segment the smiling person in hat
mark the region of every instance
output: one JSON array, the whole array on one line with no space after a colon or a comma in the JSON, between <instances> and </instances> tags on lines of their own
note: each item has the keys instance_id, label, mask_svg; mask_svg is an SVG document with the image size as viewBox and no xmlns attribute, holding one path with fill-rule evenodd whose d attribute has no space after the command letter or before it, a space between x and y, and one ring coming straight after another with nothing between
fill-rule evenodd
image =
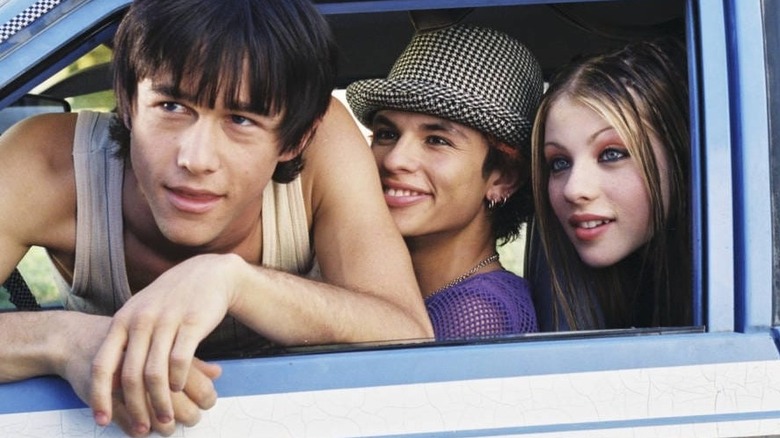
<instances>
[{"instance_id":1,"label":"smiling person in hat","mask_svg":"<svg viewBox=\"0 0 780 438\"><path fill-rule=\"evenodd\" d=\"M521 43L498 31L459 23L441 30L418 32L396 62L387 78L358 81L347 87L347 99L356 117L372 131L371 148L377 163L387 204L411 254L416 276L438 340L482 337L537 331L536 316L526 280L502 268L495 246L518 237L520 226L533 214L529 178L529 152L532 121L543 90L541 68L532 54Z\"/></svg>"}]
</instances>

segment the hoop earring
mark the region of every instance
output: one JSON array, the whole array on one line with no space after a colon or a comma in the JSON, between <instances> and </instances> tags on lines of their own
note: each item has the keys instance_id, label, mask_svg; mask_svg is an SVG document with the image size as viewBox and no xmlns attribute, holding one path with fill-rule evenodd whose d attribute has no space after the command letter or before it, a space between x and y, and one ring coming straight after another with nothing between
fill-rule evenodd
<instances>
[{"instance_id":1,"label":"hoop earring","mask_svg":"<svg viewBox=\"0 0 780 438\"><path fill-rule=\"evenodd\" d=\"M493 199L488 198L487 201L488 201L488 205L487 206L489 211L494 211L503 207L507 202L509 198L510 197L506 195L502 195L499 200Z\"/></svg>"}]
</instances>

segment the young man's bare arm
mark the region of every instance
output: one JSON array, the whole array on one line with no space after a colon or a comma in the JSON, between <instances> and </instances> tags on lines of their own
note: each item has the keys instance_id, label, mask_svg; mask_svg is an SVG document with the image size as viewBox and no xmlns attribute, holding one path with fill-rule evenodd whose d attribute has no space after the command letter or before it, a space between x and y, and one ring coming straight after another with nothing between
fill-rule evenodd
<instances>
[{"instance_id":1,"label":"young man's bare arm","mask_svg":"<svg viewBox=\"0 0 780 438\"><path fill-rule=\"evenodd\" d=\"M241 288L229 310L231 314L275 341L291 345L431 339L433 334L414 274L409 253L384 201L375 161L365 140L344 106L335 99L325 119L318 128L315 140L306 151L303 179L304 195L310 208L314 245L324 284L276 272L258 272L262 275L242 275L247 284Z\"/></svg>"},{"instance_id":2,"label":"young man's bare arm","mask_svg":"<svg viewBox=\"0 0 780 438\"><path fill-rule=\"evenodd\" d=\"M45 247L51 254L60 257L61 264L67 266L75 253L76 206L72 151L76 114L51 114L28 119L13 127L0 136L0 214L0 280L5 280L30 247L34 245ZM0 312L0 333L4 334L0 347L0 383L44 375L58 375L68 380L77 394L86 401L90 391L92 360L101 344L112 317L85 314L71 311L40 311L36 312ZM192 425L199 417L199 409L214 405L216 394L211 381L219 374L219 368L197 362L200 371L192 374L185 394L176 395L174 401L177 421ZM127 431L131 425L121 406L117 405L118 423ZM163 425L158 423L155 430L162 432L170 431L174 424Z\"/></svg>"},{"instance_id":3,"label":"young man's bare arm","mask_svg":"<svg viewBox=\"0 0 780 438\"><path fill-rule=\"evenodd\" d=\"M32 245L44 246L53 253L66 254L73 252L75 239L75 192L73 180L72 143L75 114L60 114L34 117L21 122L0 136L0 156L3 164L0 168L0 279L5 279ZM105 332L111 318L86 315L63 311L42 311L38 312L7 312L0 314L0 330L4 338L0 346L0 382L14 381L36 376L57 374L69 379L77 393L83 396L88 390L90 361L103 339L96 334ZM78 358L81 354L84 358L79 365Z\"/></svg>"},{"instance_id":4,"label":"young man's bare arm","mask_svg":"<svg viewBox=\"0 0 780 438\"><path fill-rule=\"evenodd\" d=\"M345 341L383 341L416 338L431 338L433 334L414 274L409 253L385 203L374 158L365 139L345 107L334 98L327 116L318 128L317 139L305 153L304 189L310 211L315 250L325 282L345 288L352 293L331 295L329 290L323 290L321 308L312 305L313 312L319 317L312 316L310 330L316 330L314 322L319 320L323 334L332 329L336 341L343 336Z\"/></svg>"},{"instance_id":5,"label":"young man's bare arm","mask_svg":"<svg viewBox=\"0 0 780 438\"><path fill-rule=\"evenodd\" d=\"M431 339L433 334L414 276L409 255L384 203L375 164L365 141L343 105L337 103L332 106L305 155L304 196L309 202L316 254L327 284L249 264L237 256L209 254L191 258L172 268L135 296L117 313L108 336L95 361L95 386L90 402L100 423L110 420L111 375L121 372L125 397L132 415L141 420L146 415L142 387L148 392L156 415L165 416L170 410L168 388L179 389L185 380L197 344L229 313L271 340L288 345Z\"/></svg>"},{"instance_id":6,"label":"young man's bare arm","mask_svg":"<svg viewBox=\"0 0 780 438\"><path fill-rule=\"evenodd\" d=\"M0 281L6 278L33 244L64 250L73 243L67 236L69 231L73 234L75 207L69 207L74 201L74 192L68 188L68 181L72 179L71 150L68 140L73 138L72 124L65 117L48 115L27 120L11 128L0 136L0 158L3 164L0 168ZM54 372L50 360L59 356L63 343L50 343L60 332L54 324L62 322L56 318L47 318L45 314L27 313L0 313L0 329L4 335L4 341L0 345L0 380L6 381ZM50 135L54 132L62 132L61 136Z\"/></svg>"}]
</instances>

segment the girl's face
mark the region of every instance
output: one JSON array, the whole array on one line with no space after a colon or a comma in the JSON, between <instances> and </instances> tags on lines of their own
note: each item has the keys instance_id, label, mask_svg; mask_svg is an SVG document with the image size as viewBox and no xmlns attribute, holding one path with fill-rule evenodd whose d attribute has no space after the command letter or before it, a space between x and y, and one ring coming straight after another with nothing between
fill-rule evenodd
<instances>
[{"instance_id":1,"label":"girl's face","mask_svg":"<svg viewBox=\"0 0 780 438\"><path fill-rule=\"evenodd\" d=\"M593 110L564 96L552 104L546 120L543 149L545 162L549 170L548 193L553 210L570 240L584 263L595 268L611 266L637 250L652 238L650 200L639 164L631 156L625 143L611 125ZM664 203L669 197L669 184L666 175L666 161L658 140L651 135L651 144L659 167Z\"/></svg>"},{"instance_id":2,"label":"girl's face","mask_svg":"<svg viewBox=\"0 0 780 438\"><path fill-rule=\"evenodd\" d=\"M482 175L482 167L488 151L488 145L482 134L471 128L442 118L416 113L388 110L382 110L374 117L371 147L380 173L385 199L397 226L405 238L456 233L476 222L475 218L481 218L483 224L487 223L484 200L491 181L497 172L492 172L487 179Z\"/></svg>"}]
</instances>

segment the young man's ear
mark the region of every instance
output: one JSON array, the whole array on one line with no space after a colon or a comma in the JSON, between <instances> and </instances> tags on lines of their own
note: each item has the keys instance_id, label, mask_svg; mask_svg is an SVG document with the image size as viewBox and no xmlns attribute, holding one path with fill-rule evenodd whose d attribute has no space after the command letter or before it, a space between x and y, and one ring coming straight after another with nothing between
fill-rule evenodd
<instances>
[{"instance_id":1,"label":"young man's ear","mask_svg":"<svg viewBox=\"0 0 780 438\"><path fill-rule=\"evenodd\" d=\"M488 181L489 185L486 195L486 199L507 199L524 185L526 179L521 179L518 172L505 169L498 168L491 171Z\"/></svg>"},{"instance_id":2,"label":"young man's ear","mask_svg":"<svg viewBox=\"0 0 780 438\"><path fill-rule=\"evenodd\" d=\"M518 154L515 149L501 142L498 146L498 150L507 150L512 152L510 159L504 155L507 159L491 172L488 180L489 186L487 195L489 199L508 197L529 183L530 171L530 160L521 154Z\"/></svg>"}]
</instances>

